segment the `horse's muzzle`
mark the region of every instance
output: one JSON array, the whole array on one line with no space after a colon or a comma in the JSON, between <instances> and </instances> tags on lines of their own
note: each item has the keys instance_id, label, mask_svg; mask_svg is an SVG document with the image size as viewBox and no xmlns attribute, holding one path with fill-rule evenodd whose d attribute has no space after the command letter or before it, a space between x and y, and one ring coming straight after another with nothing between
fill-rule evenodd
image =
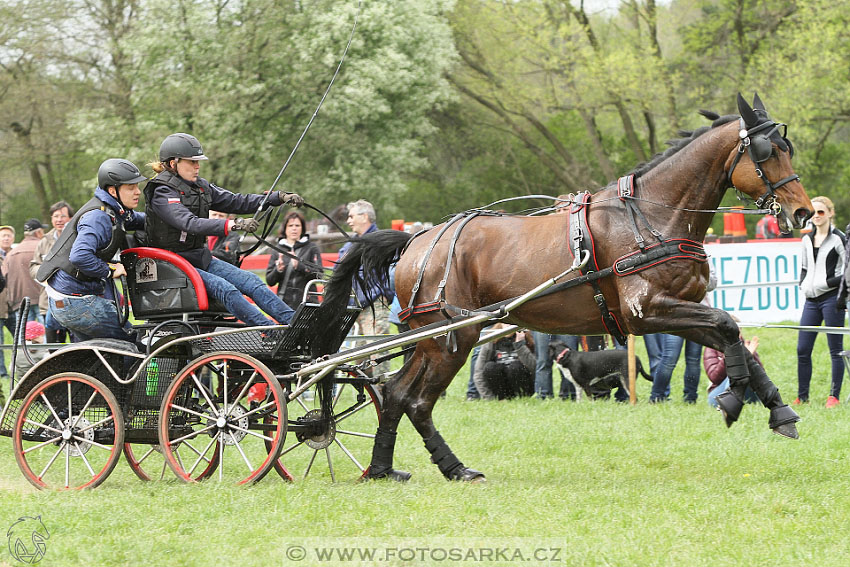
<instances>
[{"instance_id":1,"label":"horse's muzzle","mask_svg":"<svg viewBox=\"0 0 850 567\"><path fill-rule=\"evenodd\" d=\"M813 211L803 207L796 209L793 216L794 226L796 228L800 228L814 215Z\"/></svg>"}]
</instances>

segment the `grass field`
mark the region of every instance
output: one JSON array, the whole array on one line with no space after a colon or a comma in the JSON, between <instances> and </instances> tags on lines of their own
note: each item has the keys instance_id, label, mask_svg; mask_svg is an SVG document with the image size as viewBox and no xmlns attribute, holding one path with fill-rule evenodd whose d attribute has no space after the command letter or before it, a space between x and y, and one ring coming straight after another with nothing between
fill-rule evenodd
<instances>
[{"instance_id":1,"label":"grass field","mask_svg":"<svg viewBox=\"0 0 850 567\"><path fill-rule=\"evenodd\" d=\"M0 439L0 530L1 534L21 516L40 516L50 534L43 566L204 565L578 565L843 566L849 563L850 483L847 473L850 432L850 410L844 403L831 411L823 407L828 391L829 359L823 337L816 344L811 404L801 407L800 440L781 439L767 429L768 412L760 406L746 406L739 422L727 431L720 416L705 404L703 375L698 405L681 403L682 364L673 377L673 402L659 406L648 405L649 382L639 381L639 403L634 407L605 401L576 403L525 399L506 402L463 402L468 373L465 368L435 410L435 424L463 462L488 474L485 484L469 485L445 482L409 422L403 420L396 448L395 466L414 473L409 483L343 481L334 485L321 479L286 484L273 472L253 487L221 486L214 481L191 486L172 481L141 483L122 461L100 489L71 493L40 492L31 488L18 470L8 437ZM794 398L796 387L795 333L762 328L760 354L787 402ZM0 565L18 565L7 549L0 548Z\"/></svg>"}]
</instances>

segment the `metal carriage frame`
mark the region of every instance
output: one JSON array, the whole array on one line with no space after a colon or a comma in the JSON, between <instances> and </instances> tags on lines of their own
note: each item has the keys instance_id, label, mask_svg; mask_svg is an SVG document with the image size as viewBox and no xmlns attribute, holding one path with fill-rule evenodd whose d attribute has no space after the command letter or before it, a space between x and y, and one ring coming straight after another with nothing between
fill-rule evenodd
<instances>
[{"instance_id":1,"label":"metal carriage frame","mask_svg":"<svg viewBox=\"0 0 850 567\"><path fill-rule=\"evenodd\" d=\"M451 333L457 329L505 318L512 310L556 285L574 267L511 301L476 312L465 312L447 320L311 360L309 331L320 302L302 302L288 326L256 327L236 326L217 317L192 319L201 309L175 310L173 298L166 297L172 307L137 328L146 335L141 344L114 340L97 340L68 345L33 366L18 382L0 416L0 435L12 437L16 459L27 480L39 488L92 488L105 481L123 454L139 479L165 478L167 468L188 483L212 477L242 484L258 482L273 468L287 481L322 469L318 476L362 478L369 472L365 467L380 420L382 403L380 381L367 373L375 357L388 358L402 354L389 352ZM133 285L133 277L148 249L133 249L122 254L130 276L129 295L134 305L143 291ZM361 310L353 305L329 332L340 347ZM188 290L172 278L153 278L143 283L162 282L165 295ZM155 250L155 261L170 266L170 258ZM331 452L336 449L345 468L336 465ZM356 452L342 438L360 443ZM513 326L497 334L512 333Z\"/></svg>"}]
</instances>

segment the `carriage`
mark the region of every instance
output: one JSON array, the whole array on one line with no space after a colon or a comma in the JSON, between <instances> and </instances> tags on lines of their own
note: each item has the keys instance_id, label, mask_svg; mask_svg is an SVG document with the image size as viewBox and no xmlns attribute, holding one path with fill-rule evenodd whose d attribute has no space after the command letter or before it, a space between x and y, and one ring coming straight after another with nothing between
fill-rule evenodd
<instances>
[{"instance_id":1,"label":"carriage","mask_svg":"<svg viewBox=\"0 0 850 567\"><path fill-rule=\"evenodd\" d=\"M133 327L136 341L97 339L65 346L34 365L17 383L0 418L0 434L12 437L16 460L28 481L40 488L80 488L97 486L106 479L122 456L142 481L165 477L170 469L188 483L212 477L237 483L257 482L273 468L286 480L313 475L333 480L363 476L380 413L381 401L375 379L352 360L324 367L318 372L297 372L310 363L311 338L305 332L318 306L318 284L309 287L289 326L245 327L208 297L196 270L180 256L160 249L132 247L121 254L128 274L127 291L135 318L144 322ZM360 309L353 306L325 332L338 349L353 326Z\"/></svg>"}]
</instances>

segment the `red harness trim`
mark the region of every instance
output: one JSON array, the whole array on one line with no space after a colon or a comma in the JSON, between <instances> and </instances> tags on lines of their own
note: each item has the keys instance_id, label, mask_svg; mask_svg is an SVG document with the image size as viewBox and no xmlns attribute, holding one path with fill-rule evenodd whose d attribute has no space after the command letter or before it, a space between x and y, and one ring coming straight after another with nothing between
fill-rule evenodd
<instances>
[{"instance_id":1,"label":"red harness trim","mask_svg":"<svg viewBox=\"0 0 850 567\"><path fill-rule=\"evenodd\" d=\"M438 301L432 302L418 305L411 308L406 308L400 311L398 316L400 321L403 322L413 316L440 310L442 304Z\"/></svg>"},{"instance_id":2,"label":"red harness trim","mask_svg":"<svg viewBox=\"0 0 850 567\"><path fill-rule=\"evenodd\" d=\"M637 273L644 270L658 265L671 260L680 259L692 260L701 263L707 262L707 254L702 243L688 239L669 239L661 243L647 246L646 250L647 252L659 246L674 243L679 251L679 254L671 254L663 256L649 263L641 265L631 269L622 269L621 262L628 258L643 253L639 251L632 252L622 256L615 261L613 267L615 275L620 277Z\"/></svg>"}]
</instances>

